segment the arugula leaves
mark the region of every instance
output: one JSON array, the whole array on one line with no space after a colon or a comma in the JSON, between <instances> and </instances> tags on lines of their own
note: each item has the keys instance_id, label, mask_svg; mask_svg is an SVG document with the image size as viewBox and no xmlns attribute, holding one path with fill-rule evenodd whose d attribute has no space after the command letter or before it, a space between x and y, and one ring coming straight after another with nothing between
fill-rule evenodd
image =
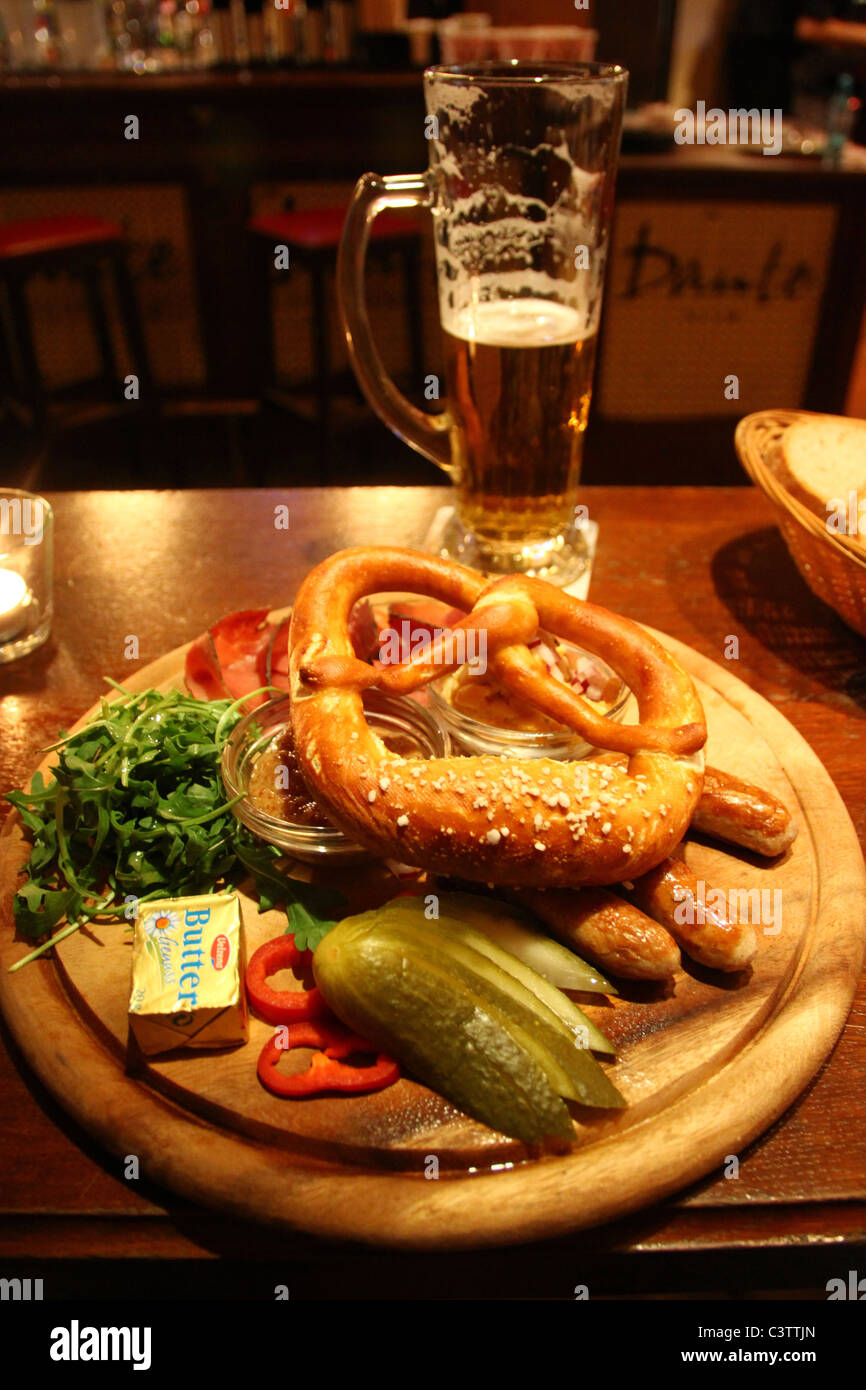
<instances>
[{"instance_id":1,"label":"arugula leaves","mask_svg":"<svg viewBox=\"0 0 866 1390\"><path fill-rule=\"evenodd\" d=\"M288 917L287 931L294 934L296 946L301 950L313 949L342 916L346 915L348 904L344 895L335 889L288 879L274 870L270 846L251 841L237 844L237 854L240 861L254 879L259 896L260 911L266 911L281 902L285 903Z\"/></svg>"},{"instance_id":2,"label":"arugula leaves","mask_svg":"<svg viewBox=\"0 0 866 1390\"><path fill-rule=\"evenodd\" d=\"M13 899L16 928L27 941L39 941L66 919L64 934L91 919L127 919L134 916L130 900L188 896L209 892L239 868L254 878L261 912L285 903L289 927L301 949L314 946L347 910L346 898L333 890L288 879L275 867L280 855L276 847L258 842L232 812L233 801L227 801L218 770L223 744L240 716L241 701L200 701L177 691L131 694L119 687L123 699L102 702L99 714L78 733L61 738L52 782L36 773L29 790L7 793L33 840L25 870L29 880ZM53 943L48 941L24 960L29 960Z\"/></svg>"}]
</instances>

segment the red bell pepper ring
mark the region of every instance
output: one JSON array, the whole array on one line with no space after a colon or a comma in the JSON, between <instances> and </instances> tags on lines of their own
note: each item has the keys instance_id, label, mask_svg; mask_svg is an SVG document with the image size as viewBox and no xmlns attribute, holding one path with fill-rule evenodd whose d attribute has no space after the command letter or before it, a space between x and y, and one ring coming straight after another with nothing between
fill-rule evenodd
<instances>
[{"instance_id":1,"label":"red bell pepper ring","mask_svg":"<svg viewBox=\"0 0 866 1390\"><path fill-rule=\"evenodd\" d=\"M399 1064L384 1053L379 1053L375 1063L367 1067L357 1067L345 1064L341 1059L358 1052L370 1053L374 1050L369 1043L349 1032L338 1023L310 1022L287 1025L285 1029L286 1039L284 1046L278 1031L265 1045L257 1063L257 1073L263 1085L275 1094L282 1096L309 1096L330 1091L357 1093L384 1089L400 1077ZM282 1052L294 1047L316 1047L307 1070L291 1074L280 1073L276 1068Z\"/></svg>"},{"instance_id":2,"label":"red bell pepper ring","mask_svg":"<svg viewBox=\"0 0 866 1390\"><path fill-rule=\"evenodd\" d=\"M312 962L312 950L301 951L295 946L294 934L287 934L264 943L255 951L247 966L245 981L248 997L255 1012L265 1021L276 1024L290 1024L327 1015L330 1011L318 987L298 990L276 988L267 983L267 977L285 968L310 967Z\"/></svg>"}]
</instances>

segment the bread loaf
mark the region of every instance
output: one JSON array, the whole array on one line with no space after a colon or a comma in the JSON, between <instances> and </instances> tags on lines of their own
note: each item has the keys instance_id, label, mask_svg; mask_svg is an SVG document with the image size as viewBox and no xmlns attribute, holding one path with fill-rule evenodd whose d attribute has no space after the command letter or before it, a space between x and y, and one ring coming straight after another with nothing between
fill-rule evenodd
<instances>
[{"instance_id":1,"label":"bread loaf","mask_svg":"<svg viewBox=\"0 0 866 1390\"><path fill-rule=\"evenodd\" d=\"M866 421L833 416L817 416L794 423L785 433L781 445L778 475L791 494L829 525L831 530L849 535L851 539L866 547Z\"/></svg>"}]
</instances>

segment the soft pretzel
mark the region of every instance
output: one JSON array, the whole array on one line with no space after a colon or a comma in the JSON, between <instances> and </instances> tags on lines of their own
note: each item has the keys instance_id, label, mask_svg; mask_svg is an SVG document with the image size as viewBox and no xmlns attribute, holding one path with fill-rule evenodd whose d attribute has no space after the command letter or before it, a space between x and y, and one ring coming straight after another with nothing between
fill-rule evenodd
<instances>
[{"instance_id":1,"label":"soft pretzel","mask_svg":"<svg viewBox=\"0 0 866 1390\"><path fill-rule=\"evenodd\" d=\"M690 678L656 640L631 621L572 597L544 581L512 576L494 581L454 563L412 551L383 547L346 550L331 556L307 576L294 605L289 638L293 733L303 773L338 825L375 852L464 878L520 886L570 886L608 884L649 871L675 848L691 820L703 786L704 713ZM353 606L361 597L390 589L429 595L468 613L456 627L480 629L486 634L488 662L500 683L601 747L629 754L626 769L595 761L518 760L491 756L409 760L393 755L369 728L363 714L362 691L372 686L393 693L407 693L440 674L447 665L437 647L404 665L371 667L354 656L348 625ZM601 717L578 694L550 678L525 645L540 627L596 653L623 678L636 696L641 723L627 727Z\"/></svg>"},{"instance_id":2,"label":"soft pretzel","mask_svg":"<svg viewBox=\"0 0 866 1390\"><path fill-rule=\"evenodd\" d=\"M754 784L744 781L708 764L704 770L703 789L692 820L691 829L740 847L767 858L774 858L785 852L798 836L798 826L785 805L773 794ZM620 766L626 765L620 755L599 753L598 761Z\"/></svg>"}]
</instances>

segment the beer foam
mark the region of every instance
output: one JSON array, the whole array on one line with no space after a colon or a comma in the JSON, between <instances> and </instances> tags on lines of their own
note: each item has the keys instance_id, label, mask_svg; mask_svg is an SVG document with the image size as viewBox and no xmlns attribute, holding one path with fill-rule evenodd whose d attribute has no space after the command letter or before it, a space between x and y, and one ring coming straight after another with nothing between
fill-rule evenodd
<instances>
[{"instance_id":1,"label":"beer foam","mask_svg":"<svg viewBox=\"0 0 866 1390\"><path fill-rule=\"evenodd\" d=\"M455 336L466 336L455 326L456 320L482 303L521 297L565 301L582 319L571 341L597 333L607 251L606 228L599 228L596 218L603 177L577 168L565 145L543 144L524 154L551 161L558 169L549 201L491 180L466 192L458 161L449 151L439 159L440 200L433 208L441 322ZM579 245L586 247L587 269L576 269L574 258ZM497 156L491 154L485 162L485 176L490 174L487 164L495 165Z\"/></svg>"},{"instance_id":2,"label":"beer foam","mask_svg":"<svg viewBox=\"0 0 866 1390\"><path fill-rule=\"evenodd\" d=\"M576 342L598 331L608 246L610 201L604 192L612 161L612 143L619 133L612 115L623 99L624 82L585 82L579 77L545 84L532 95L516 86L457 81L445 75L427 80L427 110L438 122L431 132L430 162L436 193L432 207L441 323L454 336L505 345L513 343L515 329L490 316L488 326L479 330L478 308L519 299L543 300L570 307L581 321L547 342ZM477 325L474 332L466 332L466 322ZM505 339L488 334L505 331Z\"/></svg>"},{"instance_id":3,"label":"beer foam","mask_svg":"<svg viewBox=\"0 0 866 1390\"><path fill-rule=\"evenodd\" d=\"M491 346L532 348L576 343L585 337L585 316L573 307L549 299L523 297L512 299L499 299L466 306L450 316L446 329L455 337Z\"/></svg>"}]
</instances>

